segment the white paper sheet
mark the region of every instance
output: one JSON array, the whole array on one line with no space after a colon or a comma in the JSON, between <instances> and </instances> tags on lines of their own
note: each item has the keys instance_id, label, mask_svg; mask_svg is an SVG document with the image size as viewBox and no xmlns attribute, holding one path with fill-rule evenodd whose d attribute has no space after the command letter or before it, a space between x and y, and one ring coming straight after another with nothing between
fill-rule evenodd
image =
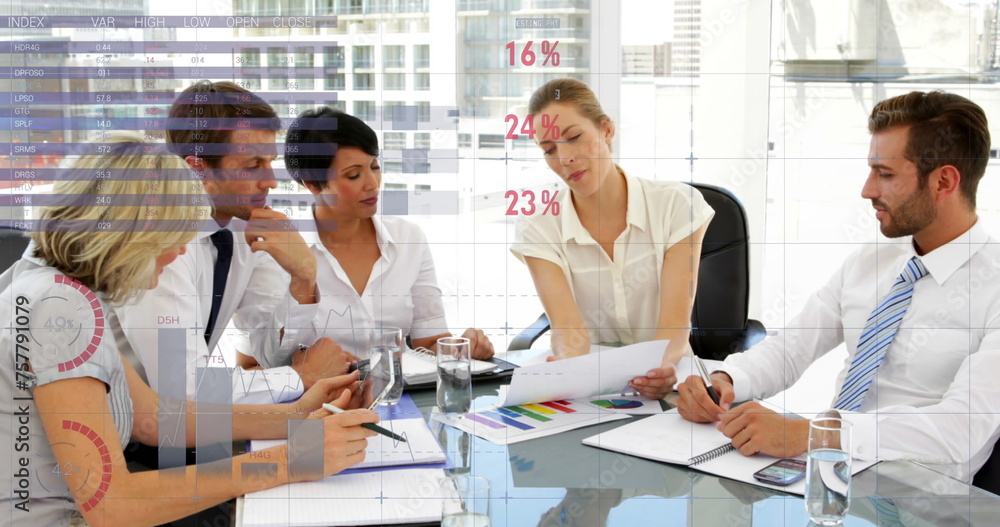
<instances>
[{"instance_id":1,"label":"white paper sheet","mask_svg":"<svg viewBox=\"0 0 1000 527\"><path fill-rule=\"evenodd\" d=\"M572 358L526 366L515 370L511 383L502 401L502 407L529 403L582 398L619 391L626 387L631 379L643 375L649 370L661 366L667 340L640 343Z\"/></svg>"}]
</instances>

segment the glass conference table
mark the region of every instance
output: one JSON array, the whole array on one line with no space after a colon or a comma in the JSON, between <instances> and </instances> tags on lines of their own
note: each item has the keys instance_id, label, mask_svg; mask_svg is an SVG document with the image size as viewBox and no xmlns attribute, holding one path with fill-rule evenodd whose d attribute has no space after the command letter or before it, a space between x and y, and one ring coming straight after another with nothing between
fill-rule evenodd
<instances>
[{"instance_id":1,"label":"glass conference table","mask_svg":"<svg viewBox=\"0 0 1000 527\"><path fill-rule=\"evenodd\" d=\"M456 467L448 472L488 477L492 487L492 518L494 527L566 526L603 527L660 525L679 526L811 526L801 497L777 492L687 469L582 445L582 439L633 421L622 420L510 445L497 445L432 420L429 424ZM851 504L844 526L983 526L1000 524L1000 497L911 462L882 462L854 477ZM474 384L475 407L494 403L500 382L485 381ZM408 392L426 418L435 410L435 391L431 389ZM503 358L516 363L520 362L515 354Z\"/></svg>"}]
</instances>

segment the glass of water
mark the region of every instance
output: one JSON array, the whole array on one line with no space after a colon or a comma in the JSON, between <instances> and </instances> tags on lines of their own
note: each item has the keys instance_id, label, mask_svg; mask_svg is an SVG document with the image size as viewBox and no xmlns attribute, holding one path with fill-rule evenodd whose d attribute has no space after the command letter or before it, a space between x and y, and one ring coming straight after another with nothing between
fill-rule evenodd
<instances>
[{"instance_id":1,"label":"glass of water","mask_svg":"<svg viewBox=\"0 0 1000 527\"><path fill-rule=\"evenodd\" d=\"M440 483L442 494L442 527L490 527L490 481L485 477L466 475L445 477Z\"/></svg>"},{"instance_id":2,"label":"glass of water","mask_svg":"<svg viewBox=\"0 0 1000 527\"><path fill-rule=\"evenodd\" d=\"M383 327L371 329L369 337L369 348L372 356L376 356L384 352L387 356L391 356L393 373L393 383L385 398L381 401L381 405L389 405L399 403L403 392L402 355L404 350L401 328Z\"/></svg>"},{"instance_id":3,"label":"glass of water","mask_svg":"<svg viewBox=\"0 0 1000 527\"><path fill-rule=\"evenodd\" d=\"M469 339L456 337L445 337L437 340L437 405L445 414L463 414L468 412L471 406L471 351Z\"/></svg>"},{"instance_id":4,"label":"glass of water","mask_svg":"<svg viewBox=\"0 0 1000 527\"><path fill-rule=\"evenodd\" d=\"M841 523L849 508L851 473L851 423L843 419L823 416L810 420L805 506L812 521L819 525L836 525Z\"/></svg>"}]
</instances>

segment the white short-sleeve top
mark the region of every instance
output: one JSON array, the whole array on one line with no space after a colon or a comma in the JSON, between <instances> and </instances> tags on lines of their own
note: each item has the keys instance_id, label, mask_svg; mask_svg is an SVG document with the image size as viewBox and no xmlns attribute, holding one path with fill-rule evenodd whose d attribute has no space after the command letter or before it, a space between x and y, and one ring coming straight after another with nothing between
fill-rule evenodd
<instances>
[{"instance_id":1,"label":"white short-sleeve top","mask_svg":"<svg viewBox=\"0 0 1000 527\"><path fill-rule=\"evenodd\" d=\"M77 432L65 447L79 449L79 455L108 455L106 446L116 434L119 445L125 445L132 434L133 408L122 360L106 318L108 306L102 293L95 293L78 281L65 275L34 256L33 242L22 258L0 276L0 319L6 327L0 334L0 348L6 355L6 367L0 370L0 395L5 403L0 412L0 434L10 448L8 455L0 456L0 468L5 476L0 482L0 500L5 503L3 526L69 525L77 506L62 473L75 469L67 464L59 465L45 430L34 396L35 387L67 379L90 377L103 382L107 388L107 405L116 429L94 430L72 419L62 419L61 427ZM15 474L24 466L31 475L23 479ZM16 491L27 491L29 500L17 496ZM14 509L18 503L23 503L21 510Z\"/></svg>"},{"instance_id":2,"label":"white short-sleeve top","mask_svg":"<svg viewBox=\"0 0 1000 527\"><path fill-rule=\"evenodd\" d=\"M614 261L610 258L581 223L568 191L561 192L558 198L561 210L559 216L539 214L521 217L518 223L512 253L523 261L526 256L552 261L561 268L569 283L581 315L590 333L592 343L619 343L625 345L654 339L658 321L660 304L660 276L666 250L710 221L714 212L697 189L681 182L653 181L632 177L623 172L627 186L627 225L614 244Z\"/></svg>"}]
</instances>

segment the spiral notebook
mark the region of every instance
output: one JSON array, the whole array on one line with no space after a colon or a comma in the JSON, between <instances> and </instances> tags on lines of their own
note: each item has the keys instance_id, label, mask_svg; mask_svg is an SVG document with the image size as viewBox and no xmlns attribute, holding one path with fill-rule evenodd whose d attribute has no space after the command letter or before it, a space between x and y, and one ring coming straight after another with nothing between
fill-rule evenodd
<instances>
[{"instance_id":1,"label":"spiral notebook","mask_svg":"<svg viewBox=\"0 0 1000 527\"><path fill-rule=\"evenodd\" d=\"M404 353L402 361L403 376L406 386L412 386L436 382L436 357L431 351L419 347L417 350L407 349ZM477 360L473 359L471 363L471 369L474 376L492 372L495 370L504 371L515 368L512 364L498 360L494 362Z\"/></svg>"},{"instance_id":2,"label":"spiral notebook","mask_svg":"<svg viewBox=\"0 0 1000 527\"><path fill-rule=\"evenodd\" d=\"M805 479L787 486L779 486L766 484L755 479L752 474L778 460L766 455L744 456L732 446L730 440L715 428L716 423L700 424L684 420L676 410L646 418L582 440L585 445L668 463L683 465L718 476L794 494L805 495ZM852 473L856 474L877 463L877 461L863 461L855 459L852 464Z\"/></svg>"}]
</instances>

